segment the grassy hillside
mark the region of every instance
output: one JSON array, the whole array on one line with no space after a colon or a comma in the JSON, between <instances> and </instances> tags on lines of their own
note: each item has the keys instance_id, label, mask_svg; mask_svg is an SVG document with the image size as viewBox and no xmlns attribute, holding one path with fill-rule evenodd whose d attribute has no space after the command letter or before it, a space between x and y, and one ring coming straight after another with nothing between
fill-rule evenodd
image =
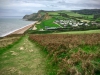
<instances>
[{"instance_id":1,"label":"grassy hillside","mask_svg":"<svg viewBox=\"0 0 100 75\"><path fill-rule=\"evenodd\" d=\"M64 32L52 33L55 34L89 34L96 33L100 33L100 30L88 30L86 31L72 31Z\"/></svg>"},{"instance_id":2,"label":"grassy hillside","mask_svg":"<svg viewBox=\"0 0 100 75\"><path fill-rule=\"evenodd\" d=\"M50 16L51 15L60 15L57 13L60 13L56 11L56 12L51 11L53 12L48 12Z\"/></svg>"},{"instance_id":3,"label":"grassy hillside","mask_svg":"<svg viewBox=\"0 0 100 75\"><path fill-rule=\"evenodd\" d=\"M0 40L0 55L4 53L8 50L19 42L20 42L21 38L22 40L22 35L18 35L18 36L15 35L10 37L5 37L1 39Z\"/></svg>"},{"instance_id":4,"label":"grassy hillside","mask_svg":"<svg viewBox=\"0 0 100 75\"><path fill-rule=\"evenodd\" d=\"M79 35L73 34L75 35L58 34L60 35L54 34L51 34L47 35L31 35L29 38L34 41L38 43L45 48L41 51L44 51L48 53L47 57L50 57L51 59L51 64L54 66L56 66L59 67L55 69L58 71L54 71L49 75L100 75L100 58L99 60L100 56L100 34L87 34ZM54 69L53 67L52 69Z\"/></svg>"},{"instance_id":5,"label":"grassy hillside","mask_svg":"<svg viewBox=\"0 0 100 75\"><path fill-rule=\"evenodd\" d=\"M96 30L92 31L93 30L87 32L92 33L98 32L95 34L81 34L80 36L79 32L78 32L74 33L74 32L69 32L69 34L66 34L62 33L58 34L36 35L30 35L28 39L28 36L24 36L19 40L11 45L8 46L3 48L0 48L0 75L26 75L24 74L29 75L50 75L100 75L100 30ZM52 19L46 21L48 24L54 20ZM80 32L80 33L84 33L82 32ZM73 35L71 34L73 33ZM31 42L32 41L34 42Z\"/></svg>"},{"instance_id":6,"label":"grassy hillside","mask_svg":"<svg viewBox=\"0 0 100 75\"><path fill-rule=\"evenodd\" d=\"M51 15L59 15L59 13L65 13L70 16L77 17L83 17L85 19L92 19L93 17L93 15L85 15L73 12L73 11L64 10L62 11L51 12L47 12Z\"/></svg>"},{"instance_id":7,"label":"grassy hillside","mask_svg":"<svg viewBox=\"0 0 100 75\"><path fill-rule=\"evenodd\" d=\"M1 56L1 52L0 55L0 75L48 75L49 70L46 68L46 65L50 63L47 63L48 59L45 58L45 54L41 51L39 47L38 47L28 39L28 36L24 36L19 42L15 44L10 48L8 48Z\"/></svg>"},{"instance_id":8,"label":"grassy hillside","mask_svg":"<svg viewBox=\"0 0 100 75\"><path fill-rule=\"evenodd\" d=\"M61 20L65 20L73 18L78 20L86 22L90 22L91 19L92 21L93 15L86 15L75 13L76 12L61 10L63 11L50 11L40 12L41 16L42 15L46 13L48 13L52 18L48 20L42 21L40 25L39 23L37 26L38 30L43 29L46 27L44 26L51 27L60 27L52 22L58 19ZM58 13L64 13L68 15L68 17L62 16Z\"/></svg>"},{"instance_id":9,"label":"grassy hillside","mask_svg":"<svg viewBox=\"0 0 100 75\"><path fill-rule=\"evenodd\" d=\"M67 11L66 13L71 16L78 17L84 17L93 18L93 15L85 15L77 13L71 11Z\"/></svg>"},{"instance_id":10,"label":"grassy hillside","mask_svg":"<svg viewBox=\"0 0 100 75\"><path fill-rule=\"evenodd\" d=\"M41 23L36 25L36 26L38 30L43 29L45 29L45 27L59 27L59 25L53 23L53 21L56 19L50 18L52 19L45 20L41 22Z\"/></svg>"},{"instance_id":11,"label":"grassy hillside","mask_svg":"<svg viewBox=\"0 0 100 75\"><path fill-rule=\"evenodd\" d=\"M52 11L39 10L37 13L32 13L34 14L24 16L25 19L32 20L41 20L41 18L44 17L42 16L46 14L44 13L49 13L49 15L51 15L55 16L56 14L56 16L60 14L58 13L64 13L70 16L75 17L82 18L88 20L92 20L93 19L93 15L86 15L80 14L77 12L72 11L68 10L64 10Z\"/></svg>"}]
</instances>

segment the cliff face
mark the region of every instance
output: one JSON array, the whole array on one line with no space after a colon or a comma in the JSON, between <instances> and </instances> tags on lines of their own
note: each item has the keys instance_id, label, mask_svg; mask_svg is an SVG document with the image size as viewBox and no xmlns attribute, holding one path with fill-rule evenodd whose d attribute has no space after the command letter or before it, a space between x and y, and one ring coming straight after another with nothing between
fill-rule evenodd
<instances>
[{"instance_id":1,"label":"cliff face","mask_svg":"<svg viewBox=\"0 0 100 75\"><path fill-rule=\"evenodd\" d=\"M51 18L48 13L46 13L43 18L43 20L47 20Z\"/></svg>"},{"instance_id":2,"label":"cliff face","mask_svg":"<svg viewBox=\"0 0 100 75\"><path fill-rule=\"evenodd\" d=\"M38 21L50 19L50 18L49 14L42 10L41 10L39 11L37 12L39 13L34 13L30 15L25 15L23 18L23 19L28 20L34 21Z\"/></svg>"},{"instance_id":3,"label":"cliff face","mask_svg":"<svg viewBox=\"0 0 100 75\"><path fill-rule=\"evenodd\" d=\"M34 13L30 15L26 15L22 18L26 20L31 20L35 21L40 19L41 15L37 13Z\"/></svg>"},{"instance_id":4,"label":"cliff face","mask_svg":"<svg viewBox=\"0 0 100 75\"><path fill-rule=\"evenodd\" d=\"M29 15L26 15L22 18L24 19L28 19Z\"/></svg>"},{"instance_id":5,"label":"cliff face","mask_svg":"<svg viewBox=\"0 0 100 75\"><path fill-rule=\"evenodd\" d=\"M26 15L22 18L28 20L32 18L33 17L35 17L36 13L34 13L30 15Z\"/></svg>"}]
</instances>

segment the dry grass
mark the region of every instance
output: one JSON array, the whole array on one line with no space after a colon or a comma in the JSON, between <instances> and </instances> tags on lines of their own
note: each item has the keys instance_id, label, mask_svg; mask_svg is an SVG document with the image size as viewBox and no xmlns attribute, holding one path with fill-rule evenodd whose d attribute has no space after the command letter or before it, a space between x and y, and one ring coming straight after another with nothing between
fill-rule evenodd
<instances>
[{"instance_id":1,"label":"dry grass","mask_svg":"<svg viewBox=\"0 0 100 75\"><path fill-rule=\"evenodd\" d=\"M36 45L29 41L27 36L25 36L19 43L15 45L11 48L5 52L1 55L0 56L0 75L47 75L45 70L46 64L45 65L46 61L46 60L44 56L42 55L42 51L37 47L36 46Z\"/></svg>"},{"instance_id":2,"label":"dry grass","mask_svg":"<svg viewBox=\"0 0 100 75\"><path fill-rule=\"evenodd\" d=\"M99 75L100 73L100 58L99 60L100 56L100 34L98 33L96 34L84 34L80 35L76 34L72 35L61 34L59 35L55 34L41 35L30 35L30 39L35 41L39 43L41 45L47 48L48 56L52 57L52 63L53 65L58 64L58 68L59 67L57 75Z\"/></svg>"},{"instance_id":3,"label":"dry grass","mask_svg":"<svg viewBox=\"0 0 100 75\"><path fill-rule=\"evenodd\" d=\"M0 39L0 47L4 47L9 45L13 43L19 39L20 37L21 36L18 36L14 37L7 37Z\"/></svg>"}]
</instances>

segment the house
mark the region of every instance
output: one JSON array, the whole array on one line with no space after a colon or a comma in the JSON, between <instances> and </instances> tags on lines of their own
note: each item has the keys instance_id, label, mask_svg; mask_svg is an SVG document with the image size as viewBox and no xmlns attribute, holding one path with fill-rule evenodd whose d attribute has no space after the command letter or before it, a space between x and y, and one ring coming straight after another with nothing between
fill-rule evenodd
<instances>
[{"instance_id":1,"label":"house","mask_svg":"<svg viewBox=\"0 0 100 75\"><path fill-rule=\"evenodd\" d=\"M59 23L59 20L54 21L57 23Z\"/></svg>"},{"instance_id":2,"label":"house","mask_svg":"<svg viewBox=\"0 0 100 75\"><path fill-rule=\"evenodd\" d=\"M65 23L64 27L68 26L66 25Z\"/></svg>"},{"instance_id":3,"label":"house","mask_svg":"<svg viewBox=\"0 0 100 75\"><path fill-rule=\"evenodd\" d=\"M77 24L73 24L72 27L77 27L79 25Z\"/></svg>"},{"instance_id":4,"label":"house","mask_svg":"<svg viewBox=\"0 0 100 75\"><path fill-rule=\"evenodd\" d=\"M41 31L45 31L42 29L38 30Z\"/></svg>"},{"instance_id":5,"label":"house","mask_svg":"<svg viewBox=\"0 0 100 75\"><path fill-rule=\"evenodd\" d=\"M40 24L42 22L38 22L35 24Z\"/></svg>"},{"instance_id":6,"label":"house","mask_svg":"<svg viewBox=\"0 0 100 75\"><path fill-rule=\"evenodd\" d=\"M53 30L57 29L57 27L45 27L45 30Z\"/></svg>"},{"instance_id":7,"label":"house","mask_svg":"<svg viewBox=\"0 0 100 75\"><path fill-rule=\"evenodd\" d=\"M86 23L85 26L89 26L90 25Z\"/></svg>"}]
</instances>

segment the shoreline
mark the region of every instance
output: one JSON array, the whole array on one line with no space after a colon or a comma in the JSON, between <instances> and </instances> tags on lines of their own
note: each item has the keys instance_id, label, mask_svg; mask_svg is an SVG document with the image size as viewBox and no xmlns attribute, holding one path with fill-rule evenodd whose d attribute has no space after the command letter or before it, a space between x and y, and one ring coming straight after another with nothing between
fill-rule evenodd
<instances>
[{"instance_id":1,"label":"shoreline","mask_svg":"<svg viewBox=\"0 0 100 75\"><path fill-rule=\"evenodd\" d=\"M24 34L24 32L30 28L38 22L39 21L34 21L34 23L32 23L20 28L12 31L1 36L2 37L4 37L15 34Z\"/></svg>"}]
</instances>

